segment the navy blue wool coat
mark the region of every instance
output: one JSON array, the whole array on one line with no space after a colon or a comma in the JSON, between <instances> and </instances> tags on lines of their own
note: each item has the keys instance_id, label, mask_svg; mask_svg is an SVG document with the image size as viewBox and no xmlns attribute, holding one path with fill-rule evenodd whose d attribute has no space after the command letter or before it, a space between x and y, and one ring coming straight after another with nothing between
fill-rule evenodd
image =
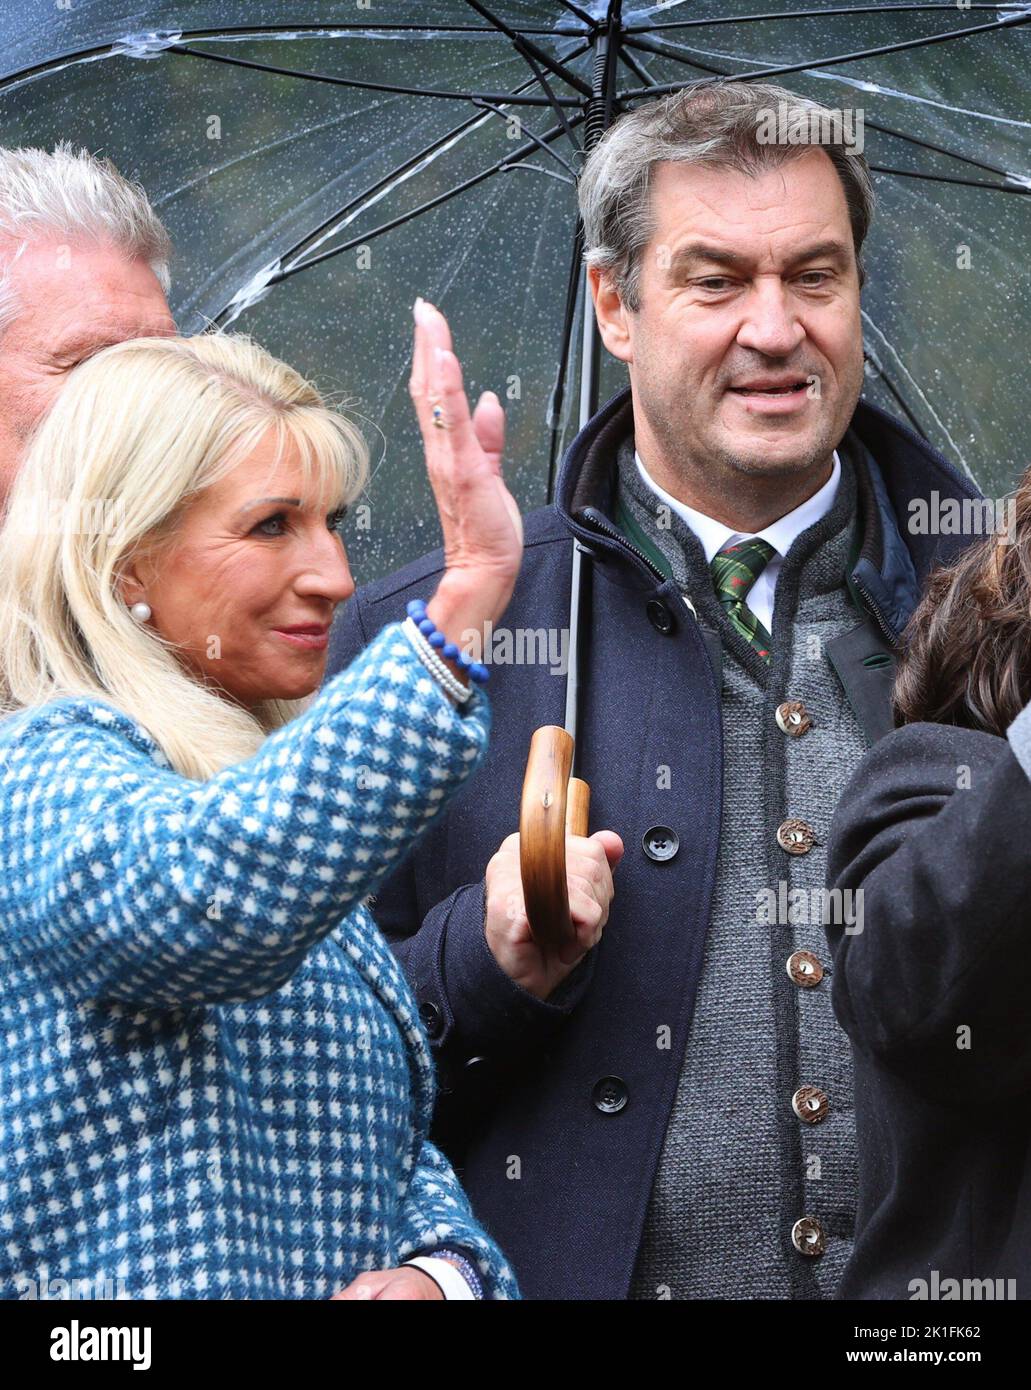
<instances>
[{"instance_id":1,"label":"navy blue wool coat","mask_svg":"<svg viewBox=\"0 0 1031 1390\"><path fill-rule=\"evenodd\" d=\"M685 1050L709 922L721 827L722 753L718 634L706 637L679 593L616 529L612 517L618 445L634 428L628 390L610 401L574 439L562 463L554 504L525 517L525 562L503 624L510 629L564 629L567 625L573 538L590 552L591 590L584 612L586 660L580 706L580 774L592 785L591 826L616 829L627 846L604 939L550 999L541 1002L506 978L489 951L483 931L485 866L504 838L516 829L529 740L536 726L564 722L565 681L545 662L493 666L489 687L494 715L492 743L482 766L379 894L374 913L409 975L435 1052L441 1089L436 1135L462 1172L476 1212L514 1263L525 1298L625 1298ZM907 428L870 404L860 403L851 425L877 463L860 490L861 539L849 577L858 602L855 629L827 645L826 653L871 742L890 730L892 663L884 661L916 604L928 570L958 552L962 539L923 534L907 525L913 499L976 498L977 490ZM429 598L442 576L440 550L359 591L340 614L328 669L339 670L415 597ZM675 829L681 849L664 863L646 856L641 844L650 827ZM690 774L659 791L655 770L673 747ZM671 1021L671 1047L655 1047L654 1018Z\"/></svg>"}]
</instances>

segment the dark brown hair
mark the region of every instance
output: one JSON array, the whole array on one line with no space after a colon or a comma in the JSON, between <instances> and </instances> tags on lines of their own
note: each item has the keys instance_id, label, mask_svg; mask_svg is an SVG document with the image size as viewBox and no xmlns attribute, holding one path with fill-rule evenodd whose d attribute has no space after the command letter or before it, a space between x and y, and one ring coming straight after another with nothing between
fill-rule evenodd
<instances>
[{"instance_id":1,"label":"dark brown hair","mask_svg":"<svg viewBox=\"0 0 1031 1390\"><path fill-rule=\"evenodd\" d=\"M893 695L895 725L922 721L957 725L1002 735L1031 698L1031 470L1016 490L1013 506L1015 526L1011 535L1002 529L970 545L953 565L936 570L902 637L902 653Z\"/></svg>"},{"instance_id":2,"label":"dark brown hair","mask_svg":"<svg viewBox=\"0 0 1031 1390\"><path fill-rule=\"evenodd\" d=\"M704 81L658 100L651 100L618 118L591 153L578 180L578 197L585 230L586 263L611 274L625 306L633 312L640 308L641 255L655 231L650 186L655 166L665 161L736 170L753 177L821 147L828 155L841 182L850 218L860 288L866 279L861 250L873 216L874 194L868 165L855 142L847 138L841 114L777 85L746 82ZM792 133L789 144L762 138L765 123Z\"/></svg>"}]
</instances>

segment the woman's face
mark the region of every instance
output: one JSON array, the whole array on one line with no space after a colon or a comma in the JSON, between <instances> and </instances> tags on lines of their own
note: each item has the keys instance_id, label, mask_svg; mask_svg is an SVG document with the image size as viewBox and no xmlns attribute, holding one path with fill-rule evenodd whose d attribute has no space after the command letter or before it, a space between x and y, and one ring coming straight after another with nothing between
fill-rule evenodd
<instances>
[{"instance_id":1,"label":"woman's face","mask_svg":"<svg viewBox=\"0 0 1031 1390\"><path fill-rule=\"evenodd\" d=\"M271 433L236 468L189 503L171 542L149 557L143 555L126 571L121 591L128 605L145 600L153 613L148 625L179 647L180 660L193 673L248 709L267 699L297 699L312 693L322 680L327 654L328 634L336 605L350 597L355 589L341 537L334 528L341 515L326 510L326 498L307 495L301 461L292 442L277 465Z\"/></svg>"}]
</instances>

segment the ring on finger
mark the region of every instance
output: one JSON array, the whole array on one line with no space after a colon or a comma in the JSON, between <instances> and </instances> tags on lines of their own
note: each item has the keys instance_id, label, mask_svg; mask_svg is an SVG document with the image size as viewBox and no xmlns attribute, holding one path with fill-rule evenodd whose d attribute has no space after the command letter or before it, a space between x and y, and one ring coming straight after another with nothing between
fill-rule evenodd
<instances>
[{"instance_id":1,"label":"ring on finger","mask_svg":"<svg viewBox=\"0 0 1031 1390\"><path fill-rule=\"evenodd\" d=\"M442 405L435 402L432 406L432 422L435 427L447 430L448 426Z\"/></svg>"}]
</instances>

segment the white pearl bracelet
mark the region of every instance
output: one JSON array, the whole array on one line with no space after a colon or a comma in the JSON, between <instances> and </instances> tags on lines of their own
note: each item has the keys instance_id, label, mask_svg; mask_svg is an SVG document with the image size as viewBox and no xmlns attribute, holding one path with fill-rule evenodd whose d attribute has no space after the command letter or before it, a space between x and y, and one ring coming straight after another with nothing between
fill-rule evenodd
<instances>
[{"instance_id":1,"label":"white pearl bracelet","mask_svg":"<svg viewBox=\"0 0 1031 1390\"><path fill-rule=\"evenodd\" d=\"M472 689L462 684L446 666L434 648L420 631L411 617L407 617L402 625L421 662L436 679L448 695L459 704L465 704L471 697Z\"/></svg>"}]
</instances>

